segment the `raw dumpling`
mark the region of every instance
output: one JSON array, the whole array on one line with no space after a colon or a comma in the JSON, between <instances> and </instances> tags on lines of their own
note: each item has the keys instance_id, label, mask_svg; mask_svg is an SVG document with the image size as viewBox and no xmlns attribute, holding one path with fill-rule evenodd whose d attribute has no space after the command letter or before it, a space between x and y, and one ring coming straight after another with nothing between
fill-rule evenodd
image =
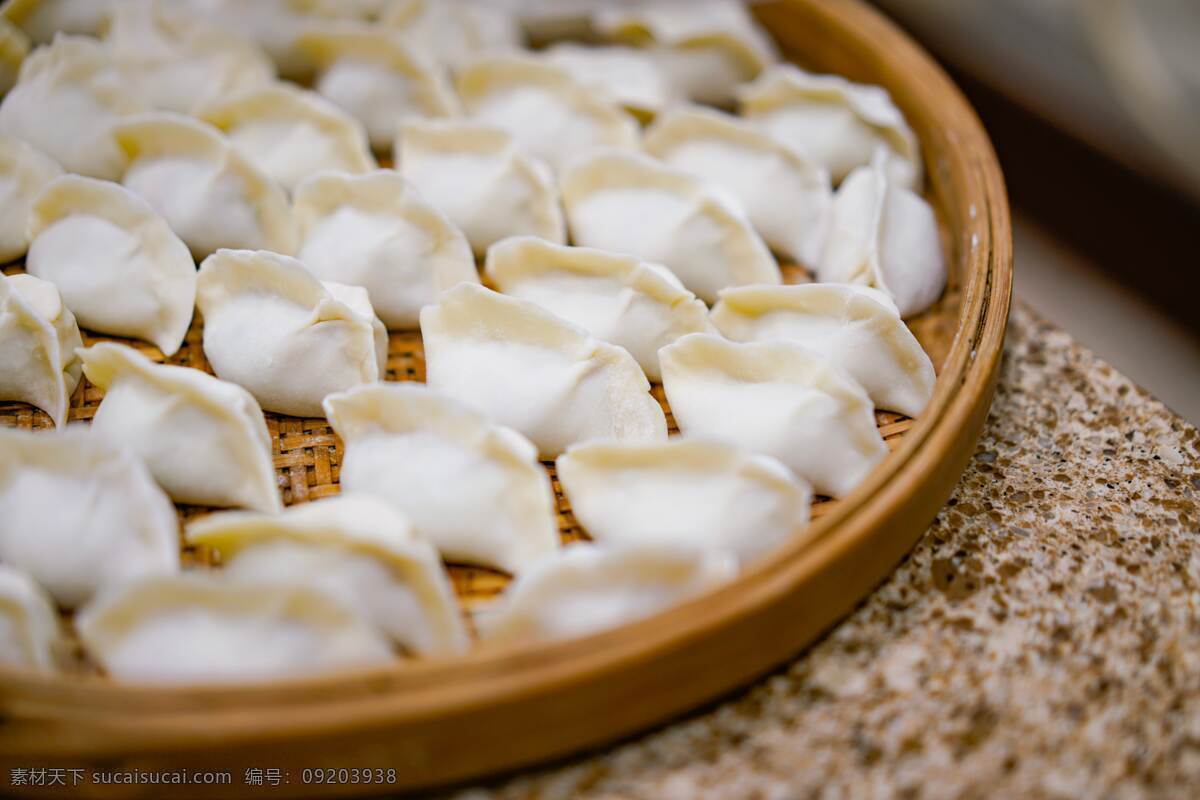
<instances>
[{"instance_id":1,"label":"raw dumpling","mask_svg":"<svg viewBox=\"0 0 1200 800\"><path fill-rule=\"evenodd\" d=\"M177 512L137 457L82 428L75 427L60 433L28 432L0 428L0 560L29 574L65 608L74 608L87 602L101 589L144 576L177 574L180 563Z\"/></svg>"},{"instance_id":2,"label":"raw dumpling","mask_svg":"<svg viewBox=\"0 0 1200 800\"><path fill-rule=\"evenodd\" d=\"M682 434L729 442L779 459L822 494L837 498L849 494L888 453L876 426L871 402L864 389L844 370L816 354L790 342L737 344L712 335L693 334L660 351L667 398Z\"/></svg>"},{"instance_id":3,"label":"raw dumpling","mask_svg":"<svg viewBox=\"0 0 1200 800\"><path fill-rule=\"evenodd\" d=\"M654 545L674 549L696 549L734 553L743 564L770 552L803 533L808 523L813 490L772 457L746 453L730 445L679 438L668 443L648 444L585 443L574 447L557 459L557 474L576 518L595 542L604 546Z\"/></svg>"},{"instance_id":4,"label":"raw dumpling","mask_svg":"<svg viewBox=\"0 0 1200 800\"><path fill-rule=\"evenodd\" d=\"M678 279L664 267L643 263L632 257L584 248L558 246L532 237L515 237L492 246L488 253L485 271L491 284L505 294L531 301L601 339L629 350L652 382L661 380L657 350L690 333L712 331L706 306L682 286Z\"/></svg>"},{"instance_id":5,"label":"raw dumpling","mask_svg":"<svg viewBox=\"0 0 1200 800\"><path fill-rule=\"evenodd\" d=\"M336 29L309 32L301 38L300 45L320 67L315 90L360 121L365 128L372 147L378 152L389 151L401 122L408 118L435 118L456 116L459 112L457 100L446 76L383 29Z\"/></svg>"},{"instance_id":6,"label":"raw dumpling","mask_svg":"<svg viewBox=\"0 0 1200 800\"><path fill-rule=\"evenodd\" d=\"M743 287L724 291L712 314L713 323L729 339L742 342L793 341L841 366L864 387L876 407L916 418L931 400L936 378L932 362L903 322L889 297L877 291L856 285L811 284L799 286Z\"/></svg>"},{"instance_id":7,"label":"raw dumpling","mask_svg":"<svg viewBox=\"0 0 1200 800\"><path fill-rule=\"evenodd\" d=\"M111 13L122 0L7 0L0 9L0 15L9 22L19 27L37 44L49 43L59 33L78 35L97 36L104 28Z\"/></svg>"},{"instance_id":8,"label":"raw dumpling","mask_svg":"<svg viewBox=\"0 0 1200 800\"><path fill-rule=\"evenodd\" d=\"M213 26L177 3L166 0L128 0L115 6L104 40L128 83L152 108L187 113L197 106L226 95L271 83L275 76L274 66L263 52L232 30Z\"/></svg>"},{"instance_id":9,"label":"raw dumpling","mask_svg":"<svg viewBox=\"0 0 1200 800\"><path fill-rule=\"evenodd\" d=\"M665 439L667 431L663 410L651 395L649 383L631 355L622 348L599 341L583 330L530 302L505 296L475 284L463 284L443 295L439 303L421 311L428 385L482 412L497 423L514 428L533 440L543 457L553 458L571 445L584 440L657 441Z\"/></svg>"},{"instance_id":10,"label":"raw dumpling","mask_svg":"<svg viewBox=\"0 0 1200 800\"><path fill-rule=\"evenodd\" d=\"M26 402L39 408L48 414L57 428L66 424L69 400L79 382L81 369L75 350L83 344L75 317L62 301L61 294L53 284L25 274L6 277L0 274L0 400Z\"/></svg>"},{"instance_id":11,"label":"raw dumpling","mask_svg":"<svg viewBox=\"0 0 1200 800\"><path fill-rule=\"evenodd\" d=\"M340 476L341 488L352 496L363 492L388 501L413 520L418 531L431 540L445 559L518 573L533 561L559 547L553 492L548 477L537 462L537 448L516 431L496 425L447 397L418 384L386 384L359 388L325 399L326 416L346 444Z\"/></svg>"},{"instance_id":12,"label":"raw dumpling","mask_svg":"<svg viewBox=\"0 0 1200 800\"><path fill-rule=\"evenodd\" d=\"M58 615L49 596L27 575L7 565L0 564L0 666L46 672L55 671L59 655L66 647Z\"/></svg>"},{"instance_id":13,"label":"raw dumpling","mask_svg":"<svg viewBox=\"0 0 1200 800\"><path fill-rule=\"evenodd\" d=\"M30 50L30 40L23 31L0 15L0 95L8 92L16 83L21 65Z\"/></svg>"},{"instance_id":14,"label":"raw dumpling","mask_svg":"<svg viewBox=\"0 0 1200 800\"><path fill-rule=\"evenodd\" d=\"M281 514L225 513L203 518L187 526L189 544L209 546L220 554L227 576L236 583L263 585L300 581L336 597L357 610L394 641L411 652L427 655L457 654L466 650L468 639L451 583L434 547L415 534L409 520L380 499L361 497L339 497L289 508Z\"/></svg>"},{"instance_id":15,"label":"raw dumpling","mask_svg":"<svg viewBox=\"0 0 1200 800\"><path fill-rule=\"evenodd\" d=\"M734 101L736 88L745 81L752 80L776 60L773 44L738 0L691 0L687 2L642 2L622 7L618 4L598 10L593 18L593 25L602 36L649 48L669 76L678 93L697 102L725 105Z\"/></svg>"},{"instance_id":16,"label":"raw dumpling","mask_svg":"<svg viewBox=\"0 0 1200 800\"><path fill-rule=\"evenodd\" d=\"M196 112L199 118L225 132L239 151L290 192L305 178L322 171L364 173L376 168L365 130L358 121L316 93L285 84L279 83L252 90L208 104Z\"/></svg>"},{"instance_id":17,"label":"raw dumpling","mask_svg":"<svg viewBox=\"0 0 1200 800\"><path fill-rule=\"evenodd\" d=\"M503 594L499 607L485 614L480 621L482 637L489 642L502 643L565 639L584 636L642 619L693 597L735 576L737 569L736 559L727 553L642 545L634 547L602 547L575 543L558 555L543 559L517 578Z\"/></svg>"},{"instance_id":18,"label":"raw dumpling","mask_svg":"<svg viewBox=\"0 0 1200 800\"><path fill-rule=\"evenodd\" d=\"M26 141L43 151L69 172L107 179L117 179L123 166L123 158L111 136L111 126L122 116L146 110L144 102L126 87L119 70L105 46L92 39L59 35L50 46L39 48L24 60L17 83L0 104L0 133Z\"/></svg>"},{"instance_id":19,"label":"raw dumpling","mask_svg":"<svg viewBox=\"0 0 1200 800\"><path fill-rule=\"evenodd\" d=\"M379 171L359 176L330 173L319 174L301 183L295 194L295 213L302 239L298 259L318 278L367 288L375 311L390 329L412 329L419 325L419 309L435 301L440 293L462 282L480 282L472 251L464 235L442 213L425 202L408 182L393 171Z\"/></svg>"},{"instance_id":20,"label":"raw dumpling","mask_svg":"<svg viewBox=\"0 0 1200 800\"><path fill-rule=\"evenodd\" d=\"M919 143L886 90L879 87L851 83L840 76L809 74L792 65L782 65L773 69L739 93L743 116L776 139L829 170L835 183L839 183L855 168L869 164L879 148L886 153L887 171L892 180L905 188L918 189L922 181L922 166Z\"/></svg>"},{"instance_id":21,"label":"raw dumpling","mask_svg":"<svg viewBox=\"0 0 1200 800\"><path fill-rule=\"evenodd\" d=\"M220 249L260 249L289 254L296 252L296 231L286 193L238 152L218 129L179 114L159 113L134 116L114 126L114 136L129 162L123 178L124 185L147 201L161 215L188 246L197 261Z\"/></svg>"},{"instance_id":22,"label":"raw dumpling","mask_svg":"<svg viewBox=\"0 0 1200 800\"><path fill-rule=\"evenodd\" d=\"M482 257L493 243L513 235L531 235L561 244L566 242L566 229L558 191L549 168L520 152L513 138L501 129L468 121L422 121L403 124L395 149L399 170L419 191L422 197L447 215L466 234L476 256Z\"/></svg>"},{"instance_id":23,"label":"raw dumpling","mask_svg":"<svg viewBox=\"0 0 1200 800\"><path fill-rule=\"evenodd\" d=\"M556 170L561 170L570 159L596 147L635 149L639 146L639 129L636 119L622 110L613 99L575 81L568 71L528 55L506 55L480 58L472 62L457 75L457 88L466 113L478 121L499 127L512 134L523 151L543 160Z\"/></svg>"},{"instance_id":24,"label":"raw dumpling","mask_svg":"<svg viewBox=\"0 0 1200 800\"><path fill-rule=\"evenodd\" d=\"M87 379L106 393L92 421L95 433L127 447L142 459L157 482L178 503L205 506L250 508L266 512L278 512L282 507L271 456L271 441L260 406L246 390L195 369L155 364L129 347L105 342L79 352Z\"/></svg>"},{"instance_id":25,"label":"raw dumpling","mask_svg":"<svg viewBox=\"0 0 1200 800\"><path fill-rule=\"evenodd\" d=\"M520 49L524 43L523 35L515 17L502 8L493 0L394 0L382 18L382 24L397 31L400 37L435 61L456 69L481 53L500 52Z\"/></svg>"},{"instance_id":26,"label":"raw dumpling","mask_svg":"<svg viewBox=\"0 0 1200 800\"><path fill-rule=\"evenodd\" d=\"M119 184L68 174L49 183L34 201L30 218L31 243L26 261L28 273L54 283L82 326L101 333L150 341L168 357L180 348L192 320L196 291L196 268L187 248L147 203Z\"/></svg>"},{"instance_id":27,"label":"raw dumpling","mask_svg":"<svg viewBox=\"0 0 1200 800\"><path fill-rule=\"evenodd\" d=\"M706 302L714 302L719 291L730 286L760 283L781 283L781 273L766 245L745 218L705 183L641 154L606 151L575 161L562 177L562 188L571 234L576 245L632 255L642 260L666 266L693 292Z\"/></svg>"},{"instance_id":28,"label":"raw dumpling","mask_svg":"<svg viewBox=\"0 0 1200 800\"><path fill-rule=\"evenodd\" d=\"M645 151L672 167L693 175L727 192L771 248L785 257L812 265L818 259L832 198L832 190L828 172L740 119L717 111L698 108L679 108L660 118L646 134L644 145Z\"/></svg>"},{"instance_id":29,"label":"raw dumpling","mask_svg":"<svg viewBox=\"0 0 1200 800\"><path fill-rule=\"evenodd\" d=\"M25 255L29 242L28 222L30 208L35 198L47 183L62 174L62 170L55 161L24 141L7 136L0 136L0 207L4 210L0 217L0 263L12 261Z\"/></svg>"},{"instance_id":30,"label":"raw dumpling","mask_svg":"<svg viewBox=\"0 0 1200 800\"><path fill-rule=\"evenodd\" d=\"M386 329L375 316L365 289L318 281L299 261L276 253L222 250L205 260L199 274L197 303L204 320L204 351L217 376L247 388L265 410L300 417L321 417L323 399L330 394L384 378L388 343Z\"/></svg>"},{"instance_id":31,"label":"raw dumpling","mask_svg":"<svg viewBox=\"0 0 1200 800\"><path fill-rule=\"evenodd\" d=\"M113 680L154 684L205 684L274 680L391 663L395 659L386 636L355 609L327 593L301 582L249 585L205 574L140 580L108 592L78 615L77 628L85 648Z\"/></svg>"},{"instance_id":32,"label":"raw dumpling","mask_svg":"<svg viewBox=\"0 0 1200 800\"><path fill-rule=\"evenodd\" d=\"M564 42L544 50L543 59L567 71L575 81L589 90L606 93L624 108L641 119L650 119L676 99L671 81L658 62L648 51L623 46L588 46L570 42Z\"/></svg>"},{"instance_id":33,"label":"raw dumpling","mask_svg":"<svg viewBox=\"0 0 1200 800\"><path fill-rule=\"evenodd\" d=\"M947 270L941 247L937 219L931 206L921 197L887 178L884 168L878 163L857 169L845 180L835 196L828 234L815 272L822 282L862 284L882 291L892 298L902 317L908 318L926 310L938 300L947 284Z\"/></svg>"}]
</instances>

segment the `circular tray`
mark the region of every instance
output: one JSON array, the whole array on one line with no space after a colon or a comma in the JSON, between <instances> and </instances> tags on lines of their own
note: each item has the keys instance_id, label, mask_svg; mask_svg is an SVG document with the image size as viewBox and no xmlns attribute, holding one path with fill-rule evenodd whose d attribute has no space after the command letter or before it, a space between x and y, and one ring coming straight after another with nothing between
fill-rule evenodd
<instances>
[{"instance_id":1,"label":"circular tray","mask_svg":"<svg viewBox=\"0 0 1200 800\"><path fill-rule=\"evenodd\" d=\"M482 649L454 661L411 662L388 668L252 687L150 688L117 685L89 673L46 676L0 672L0 770L35 767L228 771L229 785L172 786L172 796L219 797L264 792L242 782L245 769L281 769L288 777L277 791L304 796L341 796L444 785L530 764L609 742L687 711L762 674L793 655L846 613L888 574L924 531L953 488L977 440L990 404L1002 349L1012 281L1011 232L1003 181L988 139L974 113L942 71L892 24L855 0L775 0L755 6L755 13L776 38L785 57L815 70L887 87L921 140L928 170L928 196L940 214L951 284L937 306L911 324L938 367L939 385L931 405L918 423L881 413L879 423L893 454L852 496L816 507L814 536L743 573L735 582L654 618L580 640L511 649ZM292 504L335 493L341 446L324 421L271 417L269 424L285 499ZM424 368L418 335L392 335L388 377L419 381ZM466 608L499 592L506 580L493 572L453 567L454 583ZM304 771L322 768L393 768L395 783L306 782ZM49 421L27 406L0 403L0 424L43 428ZM95 387L84 386L72 401L72 419L88 419L102 396ZM196 325L175 362L205 368ZM144 796L146 787L79 785L90 796ZM561 533L567 540L581 536L559 492Z\"/></svg>"}]
</instances>

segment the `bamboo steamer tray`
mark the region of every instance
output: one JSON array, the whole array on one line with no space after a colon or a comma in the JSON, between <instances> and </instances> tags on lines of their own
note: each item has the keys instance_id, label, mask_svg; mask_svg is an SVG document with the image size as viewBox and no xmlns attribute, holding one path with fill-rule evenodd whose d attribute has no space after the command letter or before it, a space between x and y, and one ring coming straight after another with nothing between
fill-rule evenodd
<instances>
[{"instance_id":1,"label":"bamboo steamer tray","mask_svg":"<svg viewBox=\"0 0 1200 800\"><path fill-rule=\"evenodd\" d=\"M850 497L816 504L810 534L711 593L641 622L574 641L477 650L456 660L406 662L390 667L264 685L170 688L115 685L80 659L74 670L54 677L0 670L0 770L36 767L123 770L214 770L231 772L229 785L171 786L171 797L227 797L276 792L290 796L351 796L446 785L532 764L609 742L677 716L753 679L793 656L849 611L887 575L916 542L946 500L974 448L993 396L1011 295L1012 263L1010 219L1002 177L990 143L976 116L945 74L895 26L857 0L773 0L755 6L755 13L775 38L785 58L809 68L887 87L921 140L927 168L928 197L939 213L950 272L949 289L935 307L910 324L939 370L934 399L919 422L880 412L876 419L892 453ZM324 421L268 415L279 486L289 506L336 494L342 444ZM465 615L503 590L507 578L486 570L450 566ZM419 334L391 334L388 380L424 380L424 362ZM304 782L304 769L394 768L395 783ZM49 429L47 415L26 405L0 402L0 425ZM103 394L84 380L71 402L71 420L90 420ZM172 363L206 369L198 319ZM78 795L110 797L148 796L146 786L79 784ZM563 541L586 539L554 479ZM282 769L288 777L279 787L246 786L242 775L249 769ZM209 553L185 551L185 562L210 563ZM805 280L803 269L786 267L789 282ZM134 345L158 361L162 355L148 345ZM209 511L180 507L184 519Z\"/></svg>"}]
</instances>

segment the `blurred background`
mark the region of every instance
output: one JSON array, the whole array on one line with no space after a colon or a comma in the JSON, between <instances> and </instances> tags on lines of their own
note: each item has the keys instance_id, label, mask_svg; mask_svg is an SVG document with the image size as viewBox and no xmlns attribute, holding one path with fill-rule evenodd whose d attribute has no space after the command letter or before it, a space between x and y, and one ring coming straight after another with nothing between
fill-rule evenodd
<instances>
[{"instance_id":1,"label":"blurred background","mask_svg":"<svg viewBox=\"0 0 1200 800\"><path fill-rule=\"evenodd\" d=\"M1016 294L1050 320L1060 325L1194 424L1200 424L1200 0L874 0L876 4L929 49L953 75L978 110L995 143L1006 174L1015 217Z\"/></svg>"}]
</instances>

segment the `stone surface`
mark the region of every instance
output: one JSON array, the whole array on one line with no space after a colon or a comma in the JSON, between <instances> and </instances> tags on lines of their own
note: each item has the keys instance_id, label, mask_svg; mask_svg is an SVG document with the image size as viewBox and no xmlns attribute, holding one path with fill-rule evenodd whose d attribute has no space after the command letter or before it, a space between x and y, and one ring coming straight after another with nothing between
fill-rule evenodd
<instances>
[{"instance_id":1,"label":"stone surface","mask_svg":"<svg viewBox=\"0 0 1200 800\"><path fill-rule=\"evenodd\" d=\"M1062 332L1015 307L999 390L979 448L953 497L907 560L858 610L789 666L717 707L603 753L458 794L457 799L645 798L651 800L902 797L1200 797L1200 434Z\"/></svg>"}]
</instances>

